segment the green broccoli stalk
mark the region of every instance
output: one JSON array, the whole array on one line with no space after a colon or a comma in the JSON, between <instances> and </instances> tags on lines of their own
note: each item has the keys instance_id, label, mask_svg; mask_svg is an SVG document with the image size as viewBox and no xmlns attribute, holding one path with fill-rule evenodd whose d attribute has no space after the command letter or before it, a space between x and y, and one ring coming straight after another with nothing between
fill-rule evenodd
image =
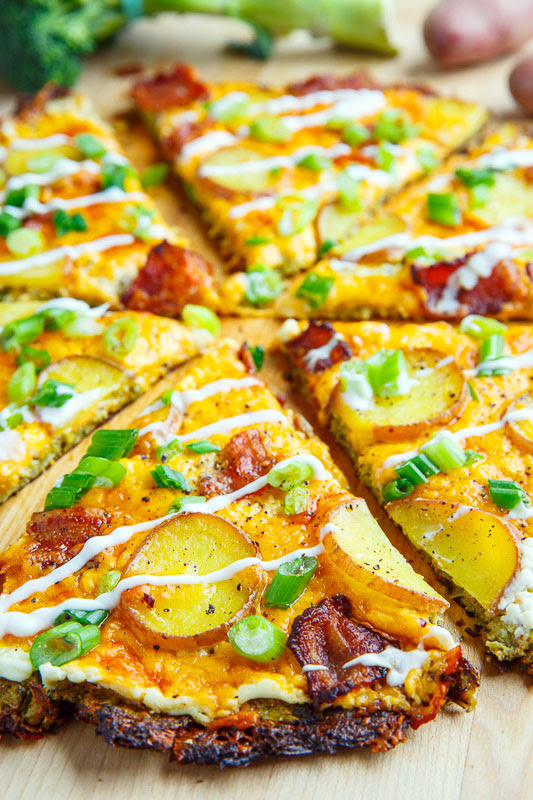
<instances>
[{"instance_id":1,"label":"green broccoli stalk","mask_svg":"<svg viewBox=\"0 0 533 800\"><path fill-rule=\"evenodd\" d=\"M266 58L270 51L271 37L285 34L297 29L306 29L315 36L329 35L337 43L389 55L396 52L388 37L386 24L392 0L147 0L15 0L5 1L0 3L0 74L15 88L25 91L36 91L49 80L68 87L76 81L82 66L82 56L93 52L136 17L154 15L164 11L189 12L233 16L248 22L256 32L252 44L237 46L256 58Z\"/></svg>"}]
</instances>

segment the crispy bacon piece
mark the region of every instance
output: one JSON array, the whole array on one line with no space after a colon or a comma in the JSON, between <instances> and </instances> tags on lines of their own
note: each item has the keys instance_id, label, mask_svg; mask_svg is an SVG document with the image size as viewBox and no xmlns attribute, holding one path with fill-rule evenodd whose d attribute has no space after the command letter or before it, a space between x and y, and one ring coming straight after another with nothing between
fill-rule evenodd
<instances>
[{"instance_id":1,"label":"crispy bacon piece","mask_svg":"<svg viewBox=\"0 0 533 800\"><path fill-rule=\"evenodd\" d=\"M41 115L44 111L47 103L52 100L66 96L69 92L68 88L59 86L53 83L47 83L37 94L21 96L15 111L15 116L19 119L30 123L34 118Z\"/></svg>"},{"instance_id":2,"label":"crispy bacon piece","mask_svg":"<svg viewBox=\"0 0 533 800\"><path fill-rule=\"evenodd\" d=\"M246 340L242 345L238 353L239 358L243 364L248 374L253 375L257 375L257 369L252 355L249 346Z\"/></svg>"},{"instance_id":3,"label":"crispy bacon piece","mask_svg":"<svg viewBox=\"0 0 533 800\"><path fill-rule=\"evenodd\" d=\"M208 129L210 124L208 120L200 122L194 122L189 120L183 122L173 129L162 141L162 146L169 159L180 153L183 147L187 142L200 136Z\"/></svg>"},{"instance_id":4,"label":"crispy bacon piece","mask_svg":"<svg viewBox=\"0 0 533 800\"><path fill-rule=\"evenodd\" d=\"M311 664L327 666L329 670L316 670L307 673L308 689L313 704L317 709L325 703L331 703L337 698L358 687L369 685L385 677L387 673L385 668L356 665L347 669L343 668L343 664L356 657L366 653L378 653L394 642L352 618L352 609L349 599L343 595L337 595L323 600L315 607L310 607L294 620L288 644L301 666Z\"/></svg>"},{"instance_id":5,"label":"crispy bacon piece","mask_svg":"<svg viewBox=\"0 0 533 800\"><path fill-rule=\"evenodd\" d=\"M323 322L311 321L306 329L298 336L287 343L286 347L297 366L306 372L312 374L324 371L337 363L350 359L353 354L349 345L344 339L339 339L330 351L326 350L315 359L310 362L308 356L311 351L327 346L336 333L332 325L328 321Z\"/></svg>"},{"instance_id":6,"label":"crispy bacon piece","mask_svg":"<svg viewBox=\"0 0 533 800\"><path fill-rule=\"evenodd\" d=\"M224 494L234 491L264 475L269 471L274 462L265 449L261 436L257 430L251 429L234 435L221 452L221 464L215 473L201 476L199 482L199 494L209 497L219 494Z\"/></svg>"},{"instance_id":7,"label":"crispy bacon piece","mask_svg":"<svg viewBox=\"0 0 533 800\"><path fill-rule=\"evenodd\" d=\"M426 310L429 316L441 318L447 316L454 318L465 316L470 313L485 315L499 312L506 303L518 300L526 296L526 291L520 279L520 274L517 266L511 259L505 259L496 264L489 277L479 278L475 286L471 290L460 289L457 296L461 308L449 315L441 311L436 312L435 308L451 276L466 263L473 253L469 253L450 262L442 261L427 267L412 265L412 274L414 282L422 286L427 293Z\"/></svg>"},{"instance_id":8,"label":"crispy bacon piece","mask_svg":"<svg viewBox=\"0 0 533 800\"><path fill-rule=\"evenodd\" d=\"M127 308L144 311L148 311L165 316L177 316L186 304L191 303L201 305L205 303L205 294L214 290L214 283L211 265L199 254L191 250L164 241L151 249L148 255L146 263L130 286L126 289L121 298L123 303Z\"/></svg>"},{"instance_id":9,"label":"crispy bacon piece","mask_svg":"<svg viewBox=\"0 0 533 800\"><path fill-rule=\"evenodd\" d=\"M161 72L151 78L138 82L132 90L132 95L136 103L144 112L155 112L176 106L183 106L188 105L199 99L208 97L209 91L206 85L199 80L194 69L184 63L179 63L166 72Z\"/></svg>"},{"instance_id":10,"label":"crispy bacon piece","mask_svg":"<svg viewBox=\"0 0 533 800\"><path fill-rule=\"evenodd\" d=\"M95 508L74 507L34 513L27 525L27 533L29 537L29 542L26 547L31 563L38 563L42 568L57 567L74 557L88 539L101 533L103 529L111 524L111 515L106 511Z\"/></svg>"},{"instance_id":11,"label":"crispy bacon piece","mask_svg":"<svg viewBox=\"0 0 533 800\"><path fill-rule=\"evenodd\" d=\"M365 88L376 89L381 87L366 71L357 71L345 76L339 76L328 74L314 75L304 81L292 83L287 86L287 92L299 96L304 95L323 90L351 89L355 90Z\"/></svg>"}]
</instances>

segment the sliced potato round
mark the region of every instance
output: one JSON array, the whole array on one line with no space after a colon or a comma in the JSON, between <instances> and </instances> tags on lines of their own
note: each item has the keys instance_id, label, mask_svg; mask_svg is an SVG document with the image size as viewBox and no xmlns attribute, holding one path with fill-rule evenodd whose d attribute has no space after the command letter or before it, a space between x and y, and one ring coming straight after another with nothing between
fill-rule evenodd
<instances>
[{"instance_id":1,"label":"sliced potato round","mask_svg":"<svg viewBox=\"0 0 533 800\"><path fill-rule=\"evenodd\" d=\"M255 168L261 161L264 156L260 153L244 147L233 147L218 151L204 161L199 172L200 176L227 189L236 192L248 193L265 192L276 186L279 176L268 168L263 169ZM254 163L254 168L241 166Z\"/></svg>"},{"instance_id":2,"label":"sliced potato round","mask_svg":"<svg viewBox=\"0 0 533 800\"><path fill-rule=\"evenodd\" d=\"M361 213L347 210L338 203L332 203L323 207L319 214L317 222L319 235L321 243L328 241L339 242L344 240L346 236L355 231L361 218Z\"/></svg>"},{"instance_id":3,"label":"sliced potato round","mask_svg":"<svg viewBox=\"0 0 533 800\"><path fill-rule=\"evenodd\" d=\"M437 568L479 603L482 608L489 610L496 608L500 597L520 566L519 533L512 524L488 512L438 500L404 500L391 503L387 509L393 520L398 523L411 541L431 558Z\"/></svg>"},{"instance_id":4,"label":"sliced potato round","mask_svg":"<svg viewBox=\"0 0 533 800\"><path fill-rule=\"evenodd\" d=\"M51 167L54 161L63 158L75 160L80 158L80 151L74 146L69 144L65 144L50 148L37 148L29 150L23 149L11 149L6 158L5 165L6 170L9 174L14 176L37 171L45 172ZM38 159L42 161L43 166L36 169ZM50 167L45 166L45 159L50 161Z\"/></svg>"},{"instance_id":5,"label":"sliced potato round","mask_svg":"<svg viewBox=\"0 0 533 800\"><path fill-rule=\"evenodd\" d=\"M355 410L349 404L340 383L332 395L331 409L342 421L347 428L354 443L374 441L390 441L415 437L430 426L448 424L459 416L468 398L466 382L461 366L454 360L449 361L439 352L429 349L418 349L404 352L409 376L417 382L407 394L390 397L374 396L372 406L367 410Z\"/></svg>"},{"instance_id":6,"label":"sliced potato round","mask_svg":"<svg viewBox=\"0 0 533 800\"><path fill-rule=\"evenodd\" d=\"M508 412L514 411L519 409L530 410L532 415L531 419L520 420L508 422L506 428L507 433L516 445L521 449L527 452L533 452L533 398L530 393L526 393L514 401L509 407Z\"/></svg>"},{"instance_id":7,"label":"sliced potato round","mask_svg":"<svg viewBox=\"0 0 533 800\"><path fill-rule=\"evenodd\" d=\"M213 583L154 585L146 584L124 592L121 601L121 607L130 625L139 639L148 644L175 650L210 645L225 638L227 631L235 622L251 613L260 596L263 583L261 570L255 565L237 572L233 577ZM176 516L154 529L134 555L127 569L126 577L138 574L200 576L223 569L242 559L255 556L258 549L237 527L216 515L193 513Z\"/></svg>"},{"instance_id":8,"label":"sliced potato round","mask_svg":"<svg viewBox=\"0 0 533 800\"><path fill-rule=\"evenodd\" d=\"M71 401L60 407L38 407L37 411L42 421L51 423L56 430L68 427L77 430L83 429L86 425L101 420L127 400L132 393L133 379L132 375L122 367L97 357L87 356L69 356L52 363L39 374L38 387L42 386L47 380L53 380L68 384L74 388L77 395L85 394L78 402Z\"/></svg>"},{"instance_id":9,"label":"sliced potato round","mask_svg":"<svg viewBox=\"0 0 533 800\"><path fill-rule=\"evenodd\" d=\"M357 498L334 509L328 516L328 522L333 524L332 530L324 538L323 542L327 558L357 583L362 583L383 594L423 613L443 613L449 605L411 566L401 554L393 547L375 519L371 514L364 500Z\"/></svg>"}]
</instances>

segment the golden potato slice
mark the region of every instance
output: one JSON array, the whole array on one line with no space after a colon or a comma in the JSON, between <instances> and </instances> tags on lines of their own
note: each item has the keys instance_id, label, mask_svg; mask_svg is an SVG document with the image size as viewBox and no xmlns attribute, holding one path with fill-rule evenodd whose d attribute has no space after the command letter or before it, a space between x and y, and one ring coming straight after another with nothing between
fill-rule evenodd
<instances>
[{"instance_id":1,"label":"golden potato slice","mask_svg":"<svg viewBox=\"0 0 533 800\"><path fill-rule=\"evenodd\" d=\"M469 217L486 227L496 226L503 223L511 217L516 218L530 218L533 214L533 188L530 182L526 181L517 174L501 172L496 174L496 181L494 186L490 187L482 203L471 208L468 213Z\"/></svg>"},{"instance_id":2,"label":"golden potato slice","mask_svg":"<svg viewBox=\"0 0 533 800\"><path fill-rule=\"evenodd\" d=\"M432 558L434 564L458 586L463 589L485 609L489 610L496 607L500 597L520 566L520 552L517 544L521 537L513 525L490 513L455 503L448 503L438 500L404 500L391 503L387 509L393 520L399 524L412 542Z\"/></svg>"},{"instance_id":3,"label":"golden potato slice","mask_svg":"<svg viewBox=\"0 0 533 800\"><path fill-rule=\"evenodd\" d=\"M449 360L440 353L430 349L404 351L409 376L417 381L408 394L391 397L374 396L372 407L364 411L352 409L346 401L341 384L336 387L331 400L331 411L337 415L348 429L351 441L357 446L374 441L404 440L416 436L431 426L448 424L459 416L468 398L466 382L462 369L455 360Z\"/></svg>"},{"instance_id":4,"label":"golden potato slice","mask_svg":"<svg viewBox=\"0 0 533 800\"><path fill-rule=\"evenodd\" d=\"M204 161L199 171L199 175L225 188L235 192L249 193L262 192L274 187L279 179L277 174L268 169L252 170L245 168L241 171L239 167L247 162L260 162L263 156L259 153L244 147L234 147L218 151ZM215 170L222 168L221 173ZM234 166L236 171L231 171ZM214 168L213 173L210 167Z\"/></svg>"},{"instance_id":5,"label":"golden potato slice","mask_svg":"<svg viewBox=\"0 0 533 800\"><path fill-rule=\"evenodd\" d=\"M525 408L532 411L532 419L527 419L518 421L508 422L506 428L506 432L517 446L521 449L527 452L533 452L533 398L530 393L526 393L514 401L510 406L508 412Z\"/></svg>"},{"instance_id":6,"label":"golden potato slice","mask_svg":"<svg viewBox=\"0 0 533 800\"><path fill-rule=\"evenodd\" d=\"M328 241L338 242L343 241L350 232L354 230L360 221L361 215L359 211L350 211L341 206L339 203L332 203L323 207L319 214L317 222L319 235L321 243Z\"/></svg>"},{"instance_id":7,"label":"golden potato slice","mask_svg":"<svg viewBox=\"0 0 533 800\"><path fill-rule=\"evenodd\" d=\"M36 293L42 293L45 295L54 295L59 293L64 286L65 280L63 274L63 269L65 262L65 257L55 262L47 265L24 270L1 276L2 289L12 288L21 292ZM14 260L11 256L3 260Z\"/></svg>"},{"instance_id":8,"label":"golden potato slice","mask_svg":"<svg viewBox=\"0 0 533 800\"><path fill-rule=\"evenodd\" d=\"M237 572L233 577L214 583L202 583L191 585L143 585L122 593L121 606L128 622L140 640L148 644L175 650L206 646L225 638L227 631L235 622L251 613L260 596L263 583L260 568L253 566ZM242 559L255 556L257 552L256 546L234 525L215 515L195 513L177 516L155 528L134 555L127 569L126 577L138 574L165 575L204 575L224 568Z\"/></svg>"},{"instance_id":9,"label":"golden potato slice","mask_svg":"<svg viewBox=\"0 0 533 800\"><path fill-rule=\"evenodd\" d=\"M24 150L11 149L6 158L5 165L6 171L11 175L21 175L25 173L37 172L47 172L52 166L54 161L62 158L66 158L74 160L80 160L82 156L79 149L72 145L66 144L53 147L37 148L29 150L23 149ZM46 165L45 160L50 160L50 166ZM37 167L38 161L42 161L42 165Z\"/></svg>"},{"instance_id":10,"label":"golden potato slice","mask_svg":"<svg viewBox=\"0 0 533 800\"><path fill-rule=\"evenodd\" d=\"M51 423L56 431L67 428L78 431L91 424L102 419L125 402L132 393L134 384L132 375L122 367L100 358L89 356L69 356L53 363L40 373L38 385L40 387L48 380L53 380L68 384L74 388L77 394L86 393L77 405L73 413L68 413L66 404L60 408L38 407L38 412L42 421Z\"/></svg>"},{"instance_id":11,"label":"golden potato slice","mask_svg":"<svg viewBox=\"0 0 533 800\"><path fill-rule=\"evenodd\" d=\"M323 542L327 558L357 582L362 583L391 598L425 613L443 613L449 605L411 566L391 544L377 522L371 514L364 500L357 498L334 509L330 514L327 521L337 527L326 535Z\"/></svg>"}]
</instances>

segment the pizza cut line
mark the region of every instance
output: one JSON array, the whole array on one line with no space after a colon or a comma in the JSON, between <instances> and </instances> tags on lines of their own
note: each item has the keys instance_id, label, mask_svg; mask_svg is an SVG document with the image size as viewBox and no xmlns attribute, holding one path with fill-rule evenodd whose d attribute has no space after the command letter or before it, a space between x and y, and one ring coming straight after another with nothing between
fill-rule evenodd
<instances>
[{"instance_id":1,"label":"pizza cut line","mask_svg":"<svg viewBox=\"0 0 533 800\"><path fill-rule=\"evenodd\" d=\"M424 325L376 322L331 323L287 321L283 330L284 348L319 415L351 455L361 479L369 486L392 518L453 590L453 594L474 617L488 652L501 662L511 662L531 673L533 662L533 582L531 578L533 469L532 419L533 333L530 326L512 323L507 326L493 319L470 314L457 329L442 321Z\"/></svg>"},{"instance_id":2,"label":"pizza cut line","mask_svg":"<svg viewBox=\"0 0 533 800\"><path fill-rule=\"evenodd\" d=\"M44 510L31 516L25 534L0 556L0 676L0 727L25 739L57 727L66 710L94 723L110 743L163 750L179 761L241 766L271 755L332 751L340 748L369 746L384 751L403 739L406 731L432 719L447 699L471 709L478 678L453 639L437 622L448 605L390 544L361 499L350 494L324 443L300 429L291 411L285 411L250 366L250 359L225 339L192 365L174 390L149 407L130 430L97 432L78 468L49 492ZM87 469L87 459L100 459L122 474L114 487L96 481L81 488L73 478Z\"/></svg>"}]
</instances>

